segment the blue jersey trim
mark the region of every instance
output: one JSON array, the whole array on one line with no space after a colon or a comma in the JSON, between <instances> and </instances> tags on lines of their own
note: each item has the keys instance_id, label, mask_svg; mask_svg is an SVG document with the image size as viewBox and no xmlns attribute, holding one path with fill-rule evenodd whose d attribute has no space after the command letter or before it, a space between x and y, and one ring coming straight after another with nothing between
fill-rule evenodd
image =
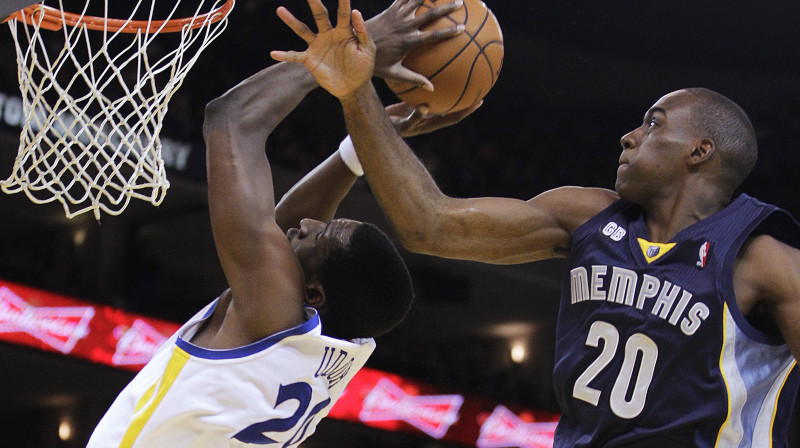
<instances>
[{"instance_id":1,"label":"blue jersey trim","mask_svg":"<svg viewBox=\"0 0 800 448\"><path fill-rule=\"evenodd\" d=\"M216 298L209 307L205 314L202 316L201 320L204 320L211 316L216 308L217 304L218 305L220 297Z\"/></svg>"},{"instance_id":2,"label":"blue jersey trim","mask_svg":"<svg viewBox=\"0 0 800 448\"><path fill-rule=\"evenodd\" d=\"M176 340L176 345L194 357L213 360L233 359L245 357L258 353L274 345L284 339L293 336L305 334L310 332L320 324L319 314L311 308L306 308L306 310L312 310L313 314L307 321L300 325L274 334L253 343L241 347L230 349L210 349L198 346L179 337Z\"/></svg>"}]
</instances>

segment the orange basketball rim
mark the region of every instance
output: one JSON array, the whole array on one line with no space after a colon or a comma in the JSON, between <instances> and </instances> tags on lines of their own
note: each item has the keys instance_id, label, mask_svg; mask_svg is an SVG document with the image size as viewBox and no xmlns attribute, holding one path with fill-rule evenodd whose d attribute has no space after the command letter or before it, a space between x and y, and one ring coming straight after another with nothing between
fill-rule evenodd
<instances>
[{"instance_id":1,"label":"orange basketball rim","mask_svg":"<svg viewBox=\"0 0 800 448\"><path fill-rule=\"evenodd\" d=\"M204 14L185 18L166 20L146 20L112 19L94 16L90 16L67 12L60 9L40 4L32 5L10 15L3 22L14 19L20 20L30 25L38 24L41 19L40 27L53 31L60 30L65 24L69 26L84 26L88 29L100 31L104 30L127 33L179 32L187 27L191 29L199 28L210 23L215 23L227 16L235 4L235 0L227 0L224 4L215 9Z\"/></svg>"}]
</instances>

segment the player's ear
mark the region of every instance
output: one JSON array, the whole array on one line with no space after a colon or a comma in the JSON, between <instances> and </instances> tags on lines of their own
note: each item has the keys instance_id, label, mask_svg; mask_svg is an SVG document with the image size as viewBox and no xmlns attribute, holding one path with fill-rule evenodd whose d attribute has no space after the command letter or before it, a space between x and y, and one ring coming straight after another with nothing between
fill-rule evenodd
<instances>
[{"instance_id":1,"label":"player's ear","mask_svg":"<svg viewBox=\"0 0 800 448\"><path fill-rule=\"evenodd\" d=\"M711 157L715 151L715 146L714 141L709 138L703 138L695 141L692 148L689 159L689 163L692 165L696 165L703 162Z\"/></svg>"},{"instance_id":2,"label":"player's ear","mask_svg":"<svg viewBox=\"0 0 800 448\"><path fill-rule=\"evenodd\" d=\"M318 309L322 308L325 304L327 298L323 287L320 283L316 282L306 284L306 295L305 299L304 304Z\"/></svg>"}]
</instances>

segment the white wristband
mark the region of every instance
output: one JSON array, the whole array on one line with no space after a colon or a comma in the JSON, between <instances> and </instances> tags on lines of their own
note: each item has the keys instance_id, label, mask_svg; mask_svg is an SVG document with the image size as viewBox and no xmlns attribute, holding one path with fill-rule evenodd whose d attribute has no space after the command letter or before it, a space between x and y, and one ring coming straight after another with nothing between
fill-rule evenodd
<instances>
[{"instance_id":1,"label":"white wristband","mask_svg":"<svg viewBox=\"0 0 800 448\"><path fill-rule=\"evenodd\" d=\"M338 150L339 155L344 163L351 171L355 176L362 176L364 173L362 166L359 160L350 136L348 135L340 144Z\"/></svg>"}]
</instances>

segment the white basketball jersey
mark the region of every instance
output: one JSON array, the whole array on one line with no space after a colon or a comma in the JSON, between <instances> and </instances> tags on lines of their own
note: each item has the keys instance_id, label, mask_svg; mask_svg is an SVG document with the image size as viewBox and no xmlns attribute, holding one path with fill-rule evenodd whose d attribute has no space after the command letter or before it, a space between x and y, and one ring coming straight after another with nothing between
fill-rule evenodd
<instances>
[{"instance_id":1,"label":"white basketball jersey","mask_svg":"<svg viewBox=\"0 0 800 448\"><path fill-rule=\"evenodd\" d=\"M307 321L301 325L273 335L249 345L235 349L215 350L199 347L189 342L204 320L212 314L216 301L202 310L176 332L161 348L117 398L98 425L89 441L88 448L125 447L159 448L196 447L296 446L314 432L319 421L326 416L356 372L361 369L375 348L374 339L360 339L352 342L331 338L321 334L321 324L315 309L306 308Z\"/></svg>"}]
</instances>

